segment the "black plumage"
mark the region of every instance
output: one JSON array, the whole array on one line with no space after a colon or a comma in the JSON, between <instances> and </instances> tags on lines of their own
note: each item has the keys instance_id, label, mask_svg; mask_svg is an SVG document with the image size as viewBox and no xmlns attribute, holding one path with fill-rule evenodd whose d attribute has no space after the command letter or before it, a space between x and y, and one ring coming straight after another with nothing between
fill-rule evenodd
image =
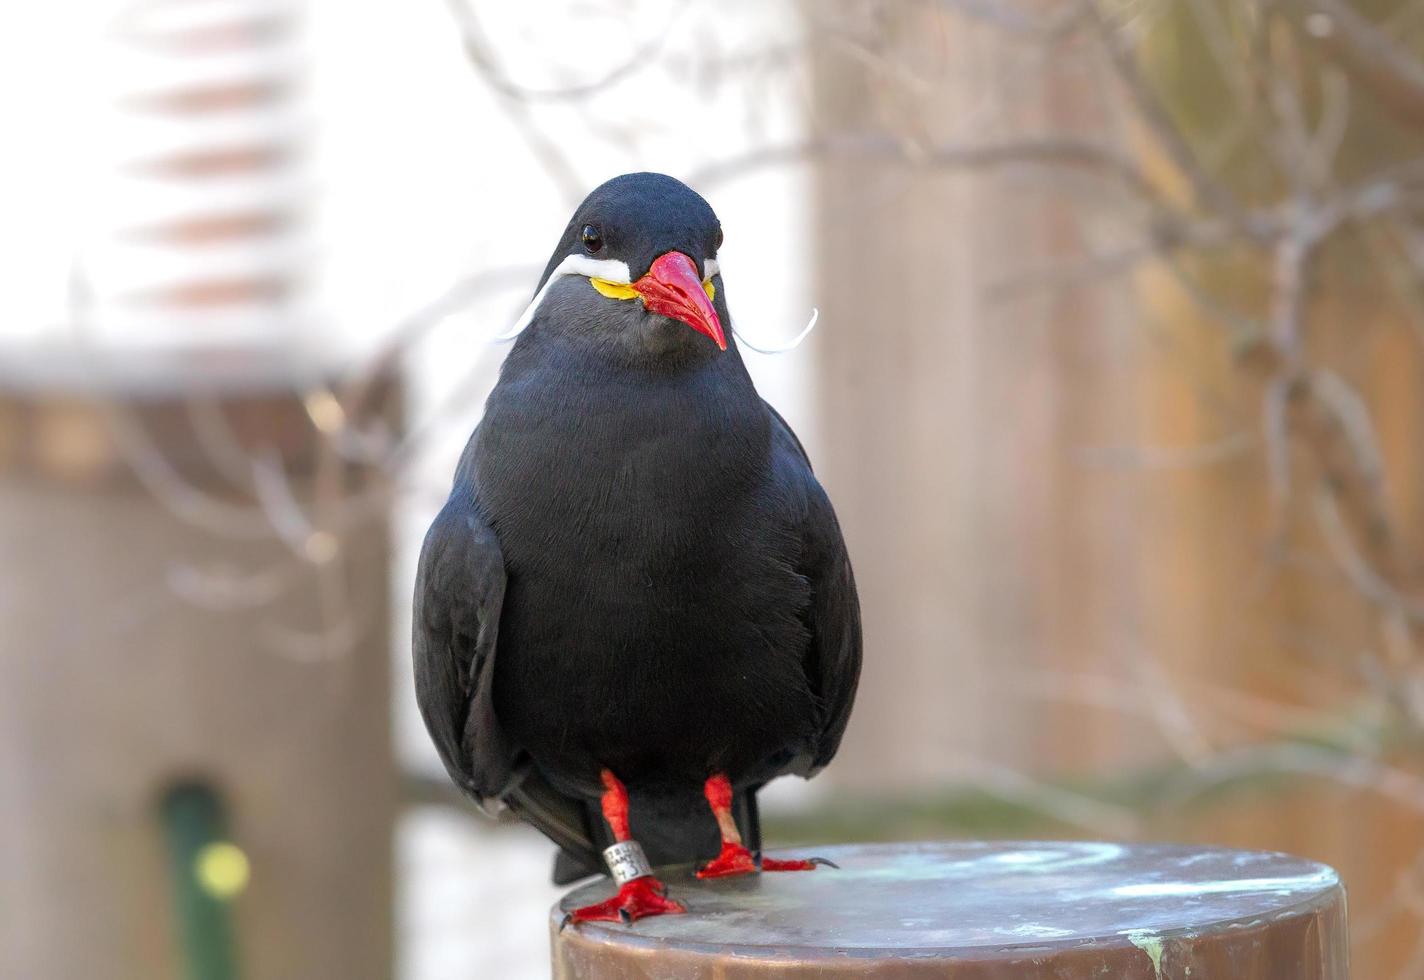
<instances>
[{"instance_id":1,"label":"black plumage","mask_svg":"<svg viewBox=\"0 0 1424 980\"><path fill-rule=\"evenodd\" d=\"M559 881L602 870L598 852L612 840L599 808L605 767L627 785L632 831L656 865L716 857L720 833L700 794L709 775L725 774L736 794L733 812L750 849L759 849L754 792L781 773L812 774L832 759L845 728L861 664L859 610L851 568L834 513L795 435L756 392L730 334L724 351L688 323L592 288L588 271L619 273L636 286L660 257L679 252L702 277L721 242L721 228L707 202L680 182L657 174L631 174L601 185L577 210L544 272L532 318L514 344L458 468L450 498L426 535L415 591L414 650L417 695L425 722L453 781L478 801L501 800L560 846ZM717 319L730 324L721 275L707 277ZM578 271L558 275L572 254Z\"/></svg>"}]
</instances>

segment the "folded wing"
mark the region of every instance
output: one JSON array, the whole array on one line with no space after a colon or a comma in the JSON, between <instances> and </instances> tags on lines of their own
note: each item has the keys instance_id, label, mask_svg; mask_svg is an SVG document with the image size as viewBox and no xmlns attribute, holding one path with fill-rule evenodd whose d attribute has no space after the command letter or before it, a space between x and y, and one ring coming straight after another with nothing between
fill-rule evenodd
<instances>
[{"instance_id":1,"label":"folded wing","mask_svg":"<svg viewBox=\"0 0 1424 980\"><path fill-rule=\"evenodd\" d=\"M796 491L793 495L799 511L794 515L802 546L795 566L811 586L812 598L804 617L811 638L803 661L809 685L818 697L821 709L819 738L807 775L811 775L829 763L836 752L848 721L861 669L862 649L860 610L853 573L838 521L826 494L814 476L804 448L782 417L767 405L773 420L775 464L782 479Z\"/></svg>"}]
</instances>

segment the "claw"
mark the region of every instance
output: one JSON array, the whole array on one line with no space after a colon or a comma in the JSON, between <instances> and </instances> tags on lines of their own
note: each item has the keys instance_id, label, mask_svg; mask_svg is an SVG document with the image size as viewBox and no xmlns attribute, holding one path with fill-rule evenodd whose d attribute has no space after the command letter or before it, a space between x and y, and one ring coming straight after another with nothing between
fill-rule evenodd
<instances>
[{"instance_id":1,"label":"claw","mask_svg":"<svg viewBox=\"0 0 1424 980\"><path fill-rule=\"evenodd\" d=\"M564 930L573 920L573 913L566 913L561 920L558 931L561 934Z\"/></svg>"},{"instance_id":2,"label":"claw","mask_svg":"<svg viewBox=\"0 0 1424 980\"><path fill-rule=\"evenodd\" d=\"M840 866L831 860L820 857L813 857L808 860L814 865L824 866L838 870L840 870Z\"/></svg>"}]
</instances>

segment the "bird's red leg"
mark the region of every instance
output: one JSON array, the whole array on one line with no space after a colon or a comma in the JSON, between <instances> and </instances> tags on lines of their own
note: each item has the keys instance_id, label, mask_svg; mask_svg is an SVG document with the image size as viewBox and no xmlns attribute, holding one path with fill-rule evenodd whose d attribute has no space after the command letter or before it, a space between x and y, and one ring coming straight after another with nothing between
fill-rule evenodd
<instances>
[{"instance_id":1,"label":"bird's red leg","mask_svg":"<svg viewBox=\"0 0 1424 980\"><path fill-rule=\"evenodd\" d=\"M722 848L719 856L696 872L699 878L725 877L749 873L757 870L768 871L799 871L814 870L819 863L830 863L820 860L783 860L768 858L755 859L743 843L732 813L733 793L731 785L725 775L717 774L709 778L704 785L704 794L716 818L722 836Z\"/></svg>"},{"instance_id":2,"label":"bird's red leg","mask_svg":"<svg viewBox=\"0 0 1424 980\"><path fill-rule=\"evenodd\" d=\"M633 872L636 876L620 882L618 892L606 901L577 909L566 917L565 922L600 921L618 921L629 922L646 916L682 913L687 911L682 904L666 896L666 889L648 869L638 875L636 867ZM601 775L605 790L601 799L602 811L617 843L604 854L612 866L616 857L615 848L632 844L641 859L641 851L632 840L629 832L627 791L611 770L603 769ZM617 880L623 873L621 867L611 867Z\"/></svg>"}]
</instances>

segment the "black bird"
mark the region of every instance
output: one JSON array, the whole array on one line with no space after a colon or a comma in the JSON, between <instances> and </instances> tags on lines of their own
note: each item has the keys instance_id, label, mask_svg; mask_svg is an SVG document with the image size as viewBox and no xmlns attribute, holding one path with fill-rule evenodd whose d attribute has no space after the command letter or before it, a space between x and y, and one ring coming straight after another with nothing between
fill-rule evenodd
<instances>
[{"instance_id":1,"label":"black bird","mask_svg":"<svg viewBox=\"0 0 1424 980\"><path fill-rule=\"evenodd\" d=\"M756 392L732 336L717 255L724 236L707 201L671 176L638 172L617 177L594 190L575 212L550 260L456 474L451 496L425 537L415 590L414 659L417 696L425 722L452 779L477 802L501 801L561 846L554 879L562 883L601 870L601 855L620 887L614 899L575 912L573 920L632 918L682 910L651 873L651 866L703 860L702 877L772 870L811 870L816 862L762 860L754 793L778 774L812 775L831 761L846 726L862 662L859 607L852 571L836 518L795 434Z\"/></svg>"}]
</instances>

